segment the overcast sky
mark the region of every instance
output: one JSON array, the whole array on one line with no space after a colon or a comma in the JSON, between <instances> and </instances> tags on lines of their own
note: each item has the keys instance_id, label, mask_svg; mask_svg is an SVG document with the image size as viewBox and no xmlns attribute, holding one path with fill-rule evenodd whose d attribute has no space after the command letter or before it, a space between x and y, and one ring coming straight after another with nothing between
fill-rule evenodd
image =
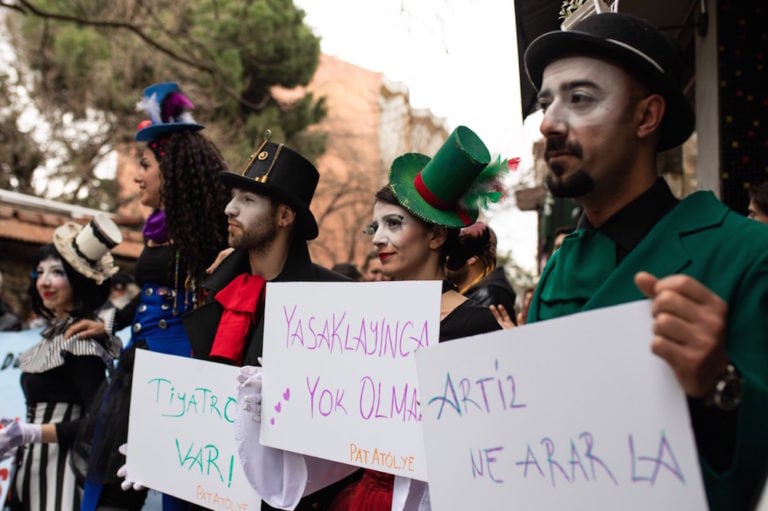
<instances>
[{"instance_id":1,"label":"overcast sky","mask_svg":"<svg viewBox=\"0 0 768 511\"><path fill-rule=\"evenodd\" d=\"M320 38L323 52L372 71L382 72L390 79L404 83L409 90L412 107L430 109L437 116L445 119L448 129L464 124L475 130L494 154L523 157L523 169L530 164L530 146L536 127L524 131L520 113L520 100L515 29L514 4L511 0L294 0L307 14L306 21ZM499 235L499 251L511 253L520 265L532 269L535 263L536 215L513 210L493 215L490 223Z\"/></svg>"}]
</instances>

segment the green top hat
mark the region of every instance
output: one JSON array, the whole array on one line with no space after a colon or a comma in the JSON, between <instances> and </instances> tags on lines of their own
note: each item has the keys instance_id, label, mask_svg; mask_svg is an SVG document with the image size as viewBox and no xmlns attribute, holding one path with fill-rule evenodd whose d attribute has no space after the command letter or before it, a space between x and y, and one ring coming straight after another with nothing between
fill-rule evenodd
<instances>
[{"instance_id":1,"label":"green top hat","mask_svg":"<svg viewBox=\"0 0 768 511\"><path fill-rule=\"evenodd\" d=\"M489 202L496 202L502 195L502 188L498 179L501 173L507 169L507 161L498 159L491 165L491 155L482 140L471 130L464 126L459 126L451 134L433 158L417 153L407 153L395 159L390 169L389 185L404 208L422 220L442 226L459 228L473 223L477 220L480 208L486 208Z\"/></svg>"}]
</instances>

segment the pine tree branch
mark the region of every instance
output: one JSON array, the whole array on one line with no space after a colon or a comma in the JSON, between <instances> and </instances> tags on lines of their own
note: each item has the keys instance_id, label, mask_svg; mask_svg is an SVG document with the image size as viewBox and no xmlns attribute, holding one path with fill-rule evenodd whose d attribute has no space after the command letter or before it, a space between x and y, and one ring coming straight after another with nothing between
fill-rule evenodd
<instances>
[{"instance_id":1,"label":"pine tree branch","mask_svg":"<svg viewBox=\"0 0 768 511\"><path fill-rule=\"evenodd\" d=\"M63 14L57 13L47 12L34 5L29 0L18 0L19 3L31 13L42 18L74 23L87 26L122 29L126 30L134 34L150 46L165 54L173 59L205 72L212 74L217 73L216 69L199 62L193 61L179 54L145 33L140 27L134 24L120 21L104 20L96 20Z\"/></svg>"},{"instance_id":2,"label":"pine tree branch","mask_svg":"<svg viewBox=\"0 0 768 511\"><path fill-rule=\"evenodd\" d=\"M177 61L207 73L211 76L218 87L227 95L236 100L239 104L256 112L264 108L269 98L266 98L258 103L251 102L242 97L240 93L234 90L221 80L222 72L218 67L207 65L202 62L185 57L144 32L141 27L135 24L121 21L105 20L97 20L75 16L45 11L28 0L18 0L18 4L9 4L0 0L0 7L12 8L26 15L32 14L41 18L103 28L120 29L128 31L137 36L149 46ZM197 41L193 41L198 47L202 46Z\"/></svg>"}]
</instances>

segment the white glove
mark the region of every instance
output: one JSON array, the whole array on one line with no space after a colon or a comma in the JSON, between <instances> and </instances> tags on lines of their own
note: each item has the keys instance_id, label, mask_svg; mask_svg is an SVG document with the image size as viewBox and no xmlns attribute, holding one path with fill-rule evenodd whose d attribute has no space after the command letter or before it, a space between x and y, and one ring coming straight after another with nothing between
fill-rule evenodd
<instances>
[{"instance_id":1,"label":"white glove","mask_svg":"<svg viewBox=\"0 0 768 511\"><path fill-rule=\"evenodd\" d=\"M262 386L262 368L255 366L243 366L237 376L239 396L242 404L243 411L251 412L251 420L257 422L261 422Z\"/></svg>"},{"instance_id":2,"label":"white glove","mask_svg":"<svg viewBox=\"0 0 768 511\"><path fill-rule=\"evenodd\" d=\"M132 489L138 491L144 490L146 488L144 486L137 482L132 481L127 478L127 464L123 464L118 470L117 473L118 477L124 478L124 482L121 482L121 487L123 491L128 491ZM119 454L127 455L127 442L118 447Z\"/></svg>"},{"instance_id":3,"label":"white glove","mask_svg":"<svg viewBox=\"0 0 768 511\"><path fill-rule=\"evenodd\" d=\"M0 419L0 457L4 457L11 450L19 446L35 442L40 442L42 437L42 426L38 424L26 424L6 419Z\"/></svg>"}]
</instances>

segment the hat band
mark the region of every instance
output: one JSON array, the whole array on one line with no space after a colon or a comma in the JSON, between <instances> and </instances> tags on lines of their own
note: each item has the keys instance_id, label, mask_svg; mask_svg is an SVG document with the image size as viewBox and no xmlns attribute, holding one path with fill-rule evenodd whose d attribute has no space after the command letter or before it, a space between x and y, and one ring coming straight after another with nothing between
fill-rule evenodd
<instances>
[{"instance_id":1,"label":"hat band","mask_svg":"<svg viewBox=\"0 0 768 511\"><path fill-rule=\"evenodd\" d=\"M431 192L423 181L421 172L419 172L414 179L414 185L416 190L423 199L430 205L440 210L449 211L454 209L455 205L448 202L438 197Z\"/></svg>"},{"instance_id":2,"label":"hat band","mask_svg":"<svg viewBox=\"0 0 768 511\"><path fill-rule=\"evenodd\" d=\"M76 238L72 238L72 246L75 252L79 257L87 262L91 267L95 268L98 262L98 261L93 260L86 255L79 247L76 242Z\"/></svg>"},{"instance_id":3,"label":"hat band","mask_svg":"<svg viewBox=\"0 0 768 511\"><path fill-rule=\"evenodd\" d=\"M102 229L100 225L97 222L93 221L89 224L95 237L101 244L105 246L107 250L110 250L117 246L119 242L116 241L108 236Z\"/></svg>"},{"instance_id":4,"label":"hat band","mask_svg":"<svg viewBox=\"0 0 768 511\"><path fill-rule=\"evenodd\" d=\"M609 38L605 40L622 47L623 48L631 51L639 56L648 62L663 74L666 74L664 70L655 60L645 53L627 44L617 40Z\"/></svg>"},{"instance_id":5,"label":"hat band","mask_svg":"<svg viewBox=\"0 0 768 511\"><path fill-rule=\"evenodd\" d=\"M459 207L458 206L455 210L455 211L460 220L464 223L465 226L468 226L474 223L470 216L468 214L465 210Z\"/></svg>"},{"instance_id":6,"label":"hat band","mask_svg":"<svg viewBox=\"0 0 768 511\"><path fill-rule=\"evenodd\" d=\"M454 211L462 222L466 225L471 225L473 222L468 213L462 208L454 204L451 204L439 198L431 192L423 181L421 173L420 171L414 179L414 187L421 197L430 205L442 211Z\"/></svg>"}]
</instances>

